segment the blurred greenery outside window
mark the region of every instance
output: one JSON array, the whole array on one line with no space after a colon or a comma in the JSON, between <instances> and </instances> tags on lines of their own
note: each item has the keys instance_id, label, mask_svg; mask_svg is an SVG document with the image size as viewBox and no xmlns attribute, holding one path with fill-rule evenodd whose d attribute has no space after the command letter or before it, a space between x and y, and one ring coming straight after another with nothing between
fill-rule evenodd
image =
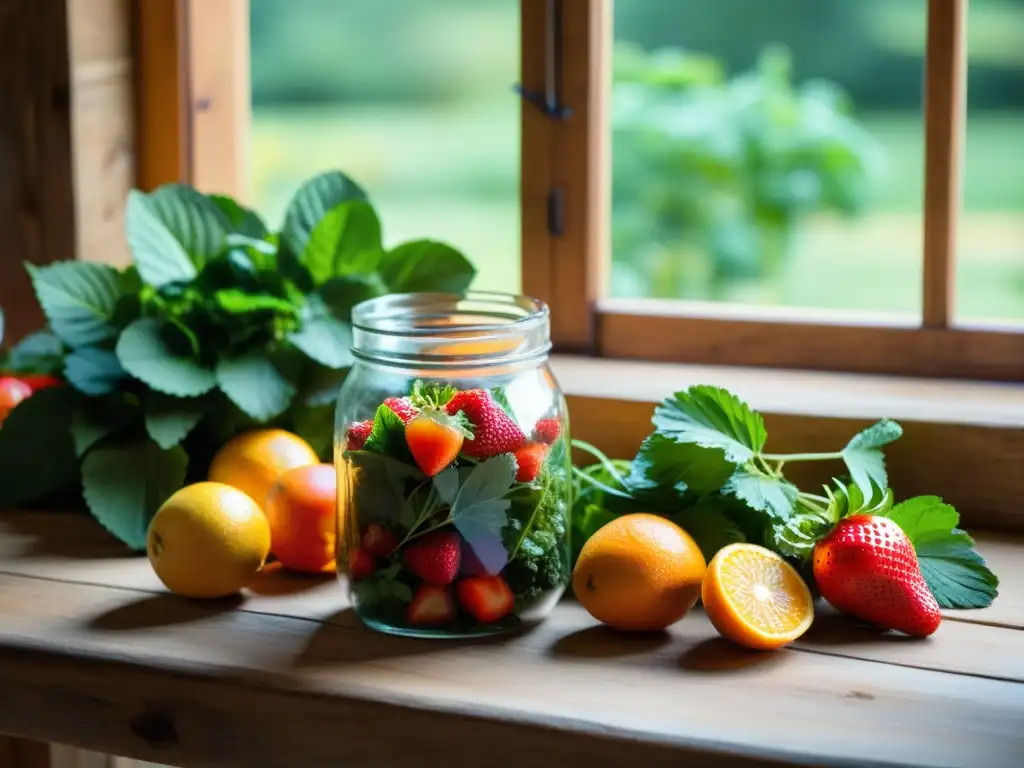
<instances>
[{"instance_id":1,"label":"blurred greenery outside window","mask_svg":"<svg viewBox=\"0 0 1024 768\"><path fill-rule=\"evenodd\" d=\"M658 297L918 314L922 275L923 127L921 100L927 0L619 0L614 6L612 120L611 295L618 297ZM519 199L519 101L510 88L519 77L519 0L251 0L253 109L252 151L253 203L273 218L301 179L328 166L345 169L367 187L381 211L387 241L430 235L460 246L480 269L479 288L516 290L520 284ZM971 0L969 24L969 112L957 282L959 316L1024 319L1024 10L1024 0Z\"/></svg>"}]
</instances>

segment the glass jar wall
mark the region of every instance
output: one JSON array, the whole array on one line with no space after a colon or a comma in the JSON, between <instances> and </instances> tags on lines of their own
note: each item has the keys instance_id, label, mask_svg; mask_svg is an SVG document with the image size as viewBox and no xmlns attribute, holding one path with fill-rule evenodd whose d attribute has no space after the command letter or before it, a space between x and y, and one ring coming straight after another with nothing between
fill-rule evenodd
<instances>
[{"instance_id":1,"label":"glass jar wall","mask_svg":"<svg viewBox=\"0 0 1024 768\"><path fill-rule=\"evenodd\" d=\"M554 606L570 580L568 538L572 488L566 408L562 394L548 367L549 327L547 308L533 299L499 294L396 294L362 303L353 310L353 350L356 361L340 391L336 416L335 459L339 479L338 546L339 575L347 583L353 608L368 626L387 633L434 637L461 637L499 633L540 621Z\"/></svg>"}]
</instances>

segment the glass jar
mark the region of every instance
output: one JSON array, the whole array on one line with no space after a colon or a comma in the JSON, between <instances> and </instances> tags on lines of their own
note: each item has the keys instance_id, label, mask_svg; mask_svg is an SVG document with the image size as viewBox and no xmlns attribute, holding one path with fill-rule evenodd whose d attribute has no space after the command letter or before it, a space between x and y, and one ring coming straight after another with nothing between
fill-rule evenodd
<instances>
[{"instance_id":1,"label":"glass jar","mask_svg":"<svg viewBox=\"0 0 1024 768\"><path fill-rule=\"evenodd\" d=\"M388 633L424 637L486 636L539 622L559 600L570 579L569 536L572 486L567 413L563 395L548 366L549 317L546 305L528 297L485 293L454 294L424 293L391 295L363 302L353 309L353 365L339 393L335 430L335 462L338 474L338 566L355 611L369 627Z\"/></svg>"}]
</instances>

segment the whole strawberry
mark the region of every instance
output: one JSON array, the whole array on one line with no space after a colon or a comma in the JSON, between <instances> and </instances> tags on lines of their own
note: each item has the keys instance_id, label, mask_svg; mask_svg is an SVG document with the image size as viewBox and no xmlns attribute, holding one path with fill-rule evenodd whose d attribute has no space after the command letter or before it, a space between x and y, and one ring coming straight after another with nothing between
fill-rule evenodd
<instances>
[{"instance_id":1,"label":"whole strawberry","mask_svg":"<svg viewBox=\"0 0 1024 768\"><path fill-rule=\"evenodd\" d=\"M435 476L455 460L467 440L472 441L475 436L465 427L465 417L455 416L428 407L410 420L405 427L405 434L408 447L419 468L429 477Z\"/></svg>"},{"instance_id":2,"label":"whole strawberry","mask_svg":"<svg viewBox=\"0 0 1024 768\"><path fill-rule=\"evenodd\" d=\"M494 399L488 391L481 389L458 391L444 407L448 413L454 415L460 411L464 413L473 428L474 439L463 446L463 453L476 459L486 459L504 453L514 453L526 443L526 437L516 423Z\"/></svg>"},{"instance_id":3,"label":"whole strawberry","mask_svg":"<svg viewBox=\"0 0 1024 768\"><path fill-rule=\"evenodd\" d=\"M539 475L548 451L548 446L541 443L528 443L514 453L517 463L516 482L522 482L526 483L534 481Z\"/></svg>"},{"instance_id":4,"label":"whole strawberry","mask_svg":"<svg viewBox=\"0 0 1024 768\"><path fill-rule=\"evenodd\" d=\"M533 439L537 442L549 445L553 444L557 440L561 434L561 422L556 418L546 418L538 421L534 428Z\"/></svg>"},{"instance_id":5,"label":"whole strawberry","mask_svg":"<svg viewBox=\"0 0 1024 768\"><path fill-rule=\"evenodd\" d=\"M922 575L913 545L899 526L890 519L874 515L856 514L840 520L833 530L815 545L813 557L814 576L822 596L838 610L889 629L897 630L911 636L927 636L935 632L941 621L940 609Z\"/></svg>"},{"instance_id":6,"label":"whole strawberry","mask_svg":"<svg viewBox=\"0 0 1024 768\"><path fill-rule=\"evenodd\" d=\"M373 427L373 420L364 421L352 424L346 429L346 450L361 450L372 431Z\"/></svg>"},{"instance_id":7,"label":"whole strawberry","mask_svg":"<svg viewBox=\"0 0 1024 768\"><path fill-rule=\"evenodd\" d=\"M445 586L454 582L458 574L460 565L460 537L456 532L438 531L423 536L410 545L403 556L406 567L426 583L438 586Z\"/></svg>"},{"instance_id":8,"label":"whole strawberry","mask_svg":"<svg viewBox=\"0 0 1024 768\"><path fill-rule=\"evenodd\" d=\"M390 397L384 400L382 404L391 409L403 422L407 424L419 413L419 409L413 405L408 397Z\"/></svg>"}]
</instances>

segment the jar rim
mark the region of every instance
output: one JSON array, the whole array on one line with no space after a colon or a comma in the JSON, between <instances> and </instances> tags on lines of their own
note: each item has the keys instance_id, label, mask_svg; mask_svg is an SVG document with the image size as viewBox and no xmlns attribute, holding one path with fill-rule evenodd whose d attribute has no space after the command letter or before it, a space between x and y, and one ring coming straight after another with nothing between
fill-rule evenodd
<instances>
[{"instance_id":1,"label":"jar rim","mask_svg":"<svg viewBox=\"0 0 1024 768\"><path fill-rule=\"evenodd\" d=\"M526 295L485 291L468 291L463 293L445 292L424 292L391 294L363 301L352 309L353 353L358 358L384 364L436 368L472 366L507 365L545 357L551 348L549 310L544 302Z\"/></svg>"}]
</instances>

